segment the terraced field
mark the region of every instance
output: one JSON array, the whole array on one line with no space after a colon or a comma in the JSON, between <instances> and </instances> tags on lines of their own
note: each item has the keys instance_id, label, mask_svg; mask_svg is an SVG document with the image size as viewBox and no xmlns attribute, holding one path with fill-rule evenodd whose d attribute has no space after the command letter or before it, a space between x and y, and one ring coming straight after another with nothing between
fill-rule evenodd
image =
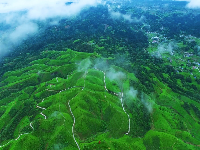
<instances>
[{"instance_id":1,"label":"terraced field","mask_svg":"<svg viewBox=\"0 0 200 150\"><path fill-rule=\"evenodd\" d=\"M41 52L40 56L36 57L25 67L19 68L13 71L6 72L2 78L0 89L0 149L6 150L33 149L31 150L47 149L52 150L63 149L83 149L87 150L96 149L132 149L136 150L145 149L151 150L160 149L200 149L200 104L189 98L173 92L169 87L154 76L153 81L157 83L154 86L155 92L148 95L141 91L138 91L134 85L141 85L141 82L136 78L134 74L112 64L111 59L103 58L95 53L90 53L76 52L69 49L65 51L45 51Z\"/></svg>"}]
</instances>

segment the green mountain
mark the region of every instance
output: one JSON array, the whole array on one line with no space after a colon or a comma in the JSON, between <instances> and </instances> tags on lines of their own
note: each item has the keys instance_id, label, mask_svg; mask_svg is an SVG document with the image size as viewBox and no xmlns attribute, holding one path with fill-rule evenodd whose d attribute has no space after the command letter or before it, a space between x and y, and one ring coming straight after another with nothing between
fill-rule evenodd
<instances>
[{"instance_id":1,"label":"green mountain","mask_svg":"<svg viewBox=\"0 0 200 150\"><path fill-rule=\"evenodd\" d=\"M145 149L151 150L162 149L199 149L200 145L200 104L190 98L174 92L166 84L162 82L153 74L151 79L155 82L154 87L157 93L146 94L133 88L137 85L138 87L143 86L140 80L132 73L114 64L112 58L104 58L96 53L76 52L67 48L65 51L57 51L49 50L41 51L40 55L34 57L27 54L26 59L18 58L14 59L12 63L16 61L23 63L28 60L30 62L15 70L6 72L1 79L0 94L0 149L4 150L8 150L30 149L34 150L45 149L53 150L62 149L83 149L87 150L96 149L132 149L136 150Z\"/></svg>"},{"instance_id":2,"label":"green mountain","mask_svg":"<svg viewBox=\"0 0 200 150\"><path fill-rule=\"evenodd\" d=\"M6 57L1 56L0 69L0 150L71 150L75 149L88 150L103 150L107 149L114 150L173 150L200 150L200 144L200 45L200 16L199 11L185 8L186 2L168 1L150 1L144 0L143 2L131 3L120 5L112 5L112 9L108 9L108 6L101 5L85 9L76 17L68 18L56 18L44 21L34 21L38 26L38 33L26 39L16 45L9 43L9 38L1 38L0 42L6 43L10 52ZM1 23L0 27L5 35L9 33L8 27ZM59 19L59 24L49 24L55 19ZM114 17L118 14L119 18Z\"/></svg>"}]
</instances>

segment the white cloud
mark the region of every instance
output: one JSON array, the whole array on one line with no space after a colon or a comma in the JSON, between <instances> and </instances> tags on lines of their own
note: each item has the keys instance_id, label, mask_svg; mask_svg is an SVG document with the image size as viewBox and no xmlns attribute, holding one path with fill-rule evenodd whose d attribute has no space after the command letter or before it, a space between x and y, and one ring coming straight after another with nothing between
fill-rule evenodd
<instances>
[{"instance_id":1,"label":"white cloud","mask_svg":"<svg viewBox=\"0 0 200 150\"><path fill-rule=\"evenodd\" d=\"M9 36L9 38L12 42L17 44L21 39L22 41L24 37L25 40L28 36L30 36L35 33L37 32L38 28L37 24L31 23L32 22L28 23L25 23L18 26Z\"/></svg>"},{"instance_id":2,"label":"white cloud","mask_svg":"<svg viewBox=\"0 0 200 150\"><path fill-rule=\"evenodd\" d=\"M66 5L64 4L68 1L64 0L50 0L52 1L46 0L7 0L1 0L0 7L0 13L7 13L19 11L25 11L34 12L37 10L41 13L40 15L48 14L52 15L53 12L50 11L54 10L55 12L55 14L68 14L71 9L72 11L72 8L77 8L77 10L73 10L73 12L78 11L80 11L80 8L87 6L93 6L101 2L97 1L98 0L79 0L78 2L74 1L75 2L70 5ZM43 13L40 12L44 11L43 12Z\"/></svg>"},{"instance_id":3,"label":"white cloud","mask_svg":"<svg viewBox=\"0 0 200 150\"><path fill-rule=\"evenodd\" d=\"M106 61L105 60L101 58L97 58L95 61L95 63L94 68L99 70L106 71L108 69L108 65Z\"/></svg>"},{"instance_id":4,"label":"white cloud","mask_svg":"<svg viewBox=\"0 0 200 150\"><path fill-rule=\"evenodd\" d=\"M175 0L178 1L187 1L188 2L187 7L190 8L194 9L195 8L200 8L200 0Z\"/></svg>"},{"instance_id":5,"label":"white cloud","mask_svg":"<svg viewBox=\"0 0 200 150\"><path fill-rule=\"evenodd\" d=\"M22 15L24 17L30 20L35 19L45 20L46 19L56 17L66 17L78 14L81 10L88 6L96 6L96 5L101 3L100 1L94 0L81 0L77 2L71 3L73 4L69 5L64 4L68 1L64 0L50 0L52 1L46 0L12 0L6 1L8 0L2 0L0 3L0 14L4 13L5 14L13 13L13 12L17 13L20 12L25 11L26 13ZM9 15L8 14L6 19L10 20L13 17Z\"/></svg>"},{"instance_id":6,"label":"white cloud","mask_svg":"<svg viewBox=\"0 0 200 150\"><path fill-rule=\"evenodd\" d=\"M136 98L138 92L137 91L136 89L135 91L133 87L129 87L131 88L127 91L126 92L125 94L127 98L131 99L132 97L133 99Z\"/></svg>"},{"instance_id":7,"label":"white cloud","mask_svg":"<svg viewBox=\"0 0 200 150\"><path fill-rule=\"evenodd\" d=\"M188 3L190 4L187 4L187 7L190 8L200 8L200 0L192 0Z\"/></svg>"},{"instance_id":8,"label":"white cloud","mask_svg":"<svg viewBox=\"0 0 200 150\"><path fill-rule=\"evenodd\" d=\"M120 71L117 71L113 68L111 66L108 72L106 72L106 77L111 81L117 82L116 83L121 90L122 90L123 83L126 78L126 74Z\"/></svg>"},{"instance_id":9,"label":"white cloud","mask_svg":"<svg viewBox=\"0 0 200 150\"><path fill-rule=\"evenodd\" d=\"M111 18L116 19L123 19L130 22L131 23L137 23L141 22L146 18L143 16L142 15L139 19L135 17L133 18L132 19L131 14L123 14L118 11L112 11L110 8L109 10Z\"/></svg>"},{"instance_id":10,"label":"white cloud","mask_svg":"<svg viewBox=\"0 0 200 150\"><path fill-rule=\"evenodd\" d=\"M96 6L98 4L96 0L85 0L87 1L82 0L77 3L73 3L70 5L65 5L65 2L67 1L60 0L62 1L57 0L53 2L55 3L48 4L46 7L46 4L44 5L33 7L30 10L29 8L28 16L29 18L34 19L41 19L41 20L49 18L58 17L67 17L71 16L76 15L84 8L88 6ZM47 3L49 2L48 0Z\"/></svg>"},{"instance_id":11,"label":"white cloud","mask_svg":"<svg viewBox=\"0 0 200 150\"><path fill-rule=\"evenodd\" d=\"M157 50L152 53L155 57L161 58L163 54L169 53L167 54L173 55L173 50L177 47L176 43L172 42L168 42L170 43L160 43L158 46Z\"/></svg>"},{"instance_id":12,"label":"white cloud","mask_svg":"<svg viewBox=\"0 0 200 150\"><path fill-rule=\"evenodd\" d=\"M115 71L115 69L111 68L110 68L106 75L107 77L108 78L112 81L117 81L117 82L121 84L119 85L121 85L123 81L126 77L125 73L119 71Z\"/></svg>"},{"instance_id":13,"label":"white cloud","mask_svg":"<svg viewBox=\"0 0 200 150\"><path fill-rule=\"evenodd\" d=\"M78 71L82 71L87 72L87 70L91 67L92 63L89 58L87 58L78 63L78 68L77 69Z\"/></svg>"},{"instance_id":14,"label":"white cloud","mask_svg":"<svg viewBox=\"0 0 200 150\"><path fill-rule=\"evenodd\" d=\"M149 113L152 113L153 109L153 104L154 104L153 100L150 100L146 94L142 93L141 97L141 101Z\"/></svg>"},{"instance_id":15,"label":"white cloud","mask_svg":"<svg viewBox=\"0 0 200 150\"><path fill-rule=\"evenodd\" d=\"M116 19L120 19L122 16L123 15L119 12L117 12L111 11L110 14L112 18Z\"/></svg>"},{"instance_id":16,"label":"white cloud","mask_svg":"<svg viewBox=\"0 0 200 150\"><path fill-rule=\"evenodd\" d=\"M66 3L70 1L64 0L8 0L1 0L0 3L0 27L2 31L3 29L4 34L0 34L0 54L1 56L11 50L11 47L15 46L19 44L24 40L31 37L31 35L38 33L39 28L37 24L35 22L41 21L44 22L48 19L50 19L53 21L48 25L54 25L58 24L59 20L65 18L78 15L83 9L93 6L98 6L96 5L101 4L101 0L77 0L79 1L73 0L69 2L75 2L67 6Z\"/></svg>"}]
</instances>

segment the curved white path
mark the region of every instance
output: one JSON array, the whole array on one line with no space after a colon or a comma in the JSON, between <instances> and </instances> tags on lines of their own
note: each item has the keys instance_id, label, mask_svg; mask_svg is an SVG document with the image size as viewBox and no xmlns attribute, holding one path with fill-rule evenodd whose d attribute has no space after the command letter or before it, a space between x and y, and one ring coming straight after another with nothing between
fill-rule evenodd
<instances>
[{"instance_id":1,"label":"curved white path","mask_svg":"<svg viewBox=\"0 0 200 150\"><path fill-rule=\"evenodd\" d=\"M72 111L71 112L70 101L72 100L69 100L68 105L70 109L71 114L72 114L74 121L72 126L72 130L73 138L79 150L80 150L79 144L77 142L74 135L74 130L75 122L75 118Z\"/></svg>"},{"instance_id":2,"label":"curved white path","mask_svg":"<svg viewBox=\"0 0 200 150\"><path fill-rule=\"evenodd\" d=\"M122 91L120 100L122 105L123 110L126 114L128 116L129 122L129 128L127 133L124 134L128 135L130 132L130 117L125 110L124 106L123 105L123 93Z\"/></svg>"},{"instance_id":3,"label":"curved white path","mask_svg":"<svg viewBox=\"0 0 200 150\"><path fill-rule=\"evenodd\" d=\"M127 115L127 111L126 113L124 106L123 105L123 92L121 92L121 94L114 93L114 95L119 96L120 94L120 99L123 110L126 114L128 117L129 122L128 125L129 123L128 128L128 132L124 134L128 135L130 132L130 117L128 113ZM105 79L106 77L106 73L103 71L96 68L95 69L102 72L103 72L104 76L104 87L107 92L108 92L108 89L106 87L106 83ZM106 99L106 94L105 97Z\"/></svg>"},{"instance_id":4,"label":"curved white path","mask_svg":"<svg viewBox=\"0 0 200 150\"><path fill-rule=\"evenodd\" d=\"M75 120L75 116L73 114L72 109L71 111L70 101L75 98L78 94L75 97L68 101L68 107L69 105L70 112L72 116L74 121L72 126L72 130L73 138L79 150L80 150L80 147L78 143L75 138L74 134ZM125 110L125 109L123 105L123 92L121 92L121 94L114 93L114 95L118 96L121 95L120 98L121 96L120 100L122 105L123 110L126 114L128 116L129 122L129 128L127 133L125 133L126 135L130 133L130 117ZM105 72L95 68L96 70L101 71L104 75L104 87L107 92L108 92L108 90L106 86L106 83L105 79L106 77L106 73ZM88 72L86 71L83 77L84 77L84 85L82 89L82 91L85 87L85 78ZM15 139L13 140L18 140L22 135L26 134L30 134L31 132L29 133L25 133L21 134ZM47 109L39 106L38 105L37 103L36 107L42 109L42 110L46 110ZM1 146L0 147L1 148L9 144L9 143L13 141L12 139L11 141L10 141L7 143ZM47 119L46 115L45 115L41 112L39 113L43 116L44 116L45 119ZM74 88L75 86L61 91L59 92L65 91L69 89ZM32 122L29 124L32 129L34 130L33 125L32 127ZM58 82L58 77L56 77L56 81ZM51 90L47 89L49 91L53 91L55 90ZM44 100L43 98L42 103ZM106 99L106 94L105 97Z\"/></svg>"}]
</instances>

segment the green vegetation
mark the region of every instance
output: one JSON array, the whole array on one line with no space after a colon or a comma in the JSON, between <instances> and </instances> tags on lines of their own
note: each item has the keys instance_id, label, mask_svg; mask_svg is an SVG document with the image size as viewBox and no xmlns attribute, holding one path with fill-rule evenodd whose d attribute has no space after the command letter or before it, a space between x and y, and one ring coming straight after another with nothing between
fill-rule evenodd
<instances>
[{"instance_id":1,"label":"green vegetation","mask_svg":"<svg viewBox=\"0 0 200 150\"><path fill-rule=\"evenodd\" d=\"M77 149L77 145L73 138L73 134L81 150L82 149L177 149L181 149L187 147L187 149L198 149L200 142L199 132L200 127L199 123L200 117L200 105L195 101L189 98L173 92L167 85L160 82L158 78L154 77L153 81L156 83L153 88L155 92L148 96L140 92L135 96L131 98L128 94L135 94L130 92L135 83L140 87L141 83L134 75L119 67L111 65L108 65L106 70L101 70L101 68L94 68L95 64L95 59L99 58L99 55L92 53L88 54L69 50L57 52L55 51L41 52L40 58L30 62L30 66L11 71L4 74L2 82L5 85L0 87L1 91L1 114L0 121L2 122L0 127L1 133L1 149L9 149L16 150L20 148L27 149ZM126 135L129 129L129 119L127 115L123 110L120 100L121 96L126 110L130 117L130 132ZM72 125L75 117L75 126ZM149 71L152 69L145 67ZM14 79L9 78L14 75ZM113 76L118 77L113 80ZM38 73L39 69L42 72Z\"/></svg>"},{"instance_id":2,"label":"green vegetation","mask_svg":"<svg viewBox=\"0 0 200 150\"><path fill-rule=\"evenodd\" d=\"M146 5L139 3L133 8L122 6L120 13L131 13L135 16L146 16L144 22L133 23L123 20L115 20L110 18L107 8L100 6L90 9L87 17L82 16L68 20L61 20L59 25L51 26L39 35L25 41L10 55L4 58L0 68L0 150L30 150L44 150L76 149L87 150L98 149L125 150L129 149L134 150L167 150L174 149L181 150L185 149L196 150L200 149L200 66L199 61L200 45L198 20L199 15L192 14L192 9L185 13L183 6L171 6L171 10L162 6L167 2L159 2L155 5L149 1ZM195 25L186 28L192 21ZM170 11L176 7L177 11ZM24 53L28 49L30 53Z\"/></svg>"}]
</instances>

